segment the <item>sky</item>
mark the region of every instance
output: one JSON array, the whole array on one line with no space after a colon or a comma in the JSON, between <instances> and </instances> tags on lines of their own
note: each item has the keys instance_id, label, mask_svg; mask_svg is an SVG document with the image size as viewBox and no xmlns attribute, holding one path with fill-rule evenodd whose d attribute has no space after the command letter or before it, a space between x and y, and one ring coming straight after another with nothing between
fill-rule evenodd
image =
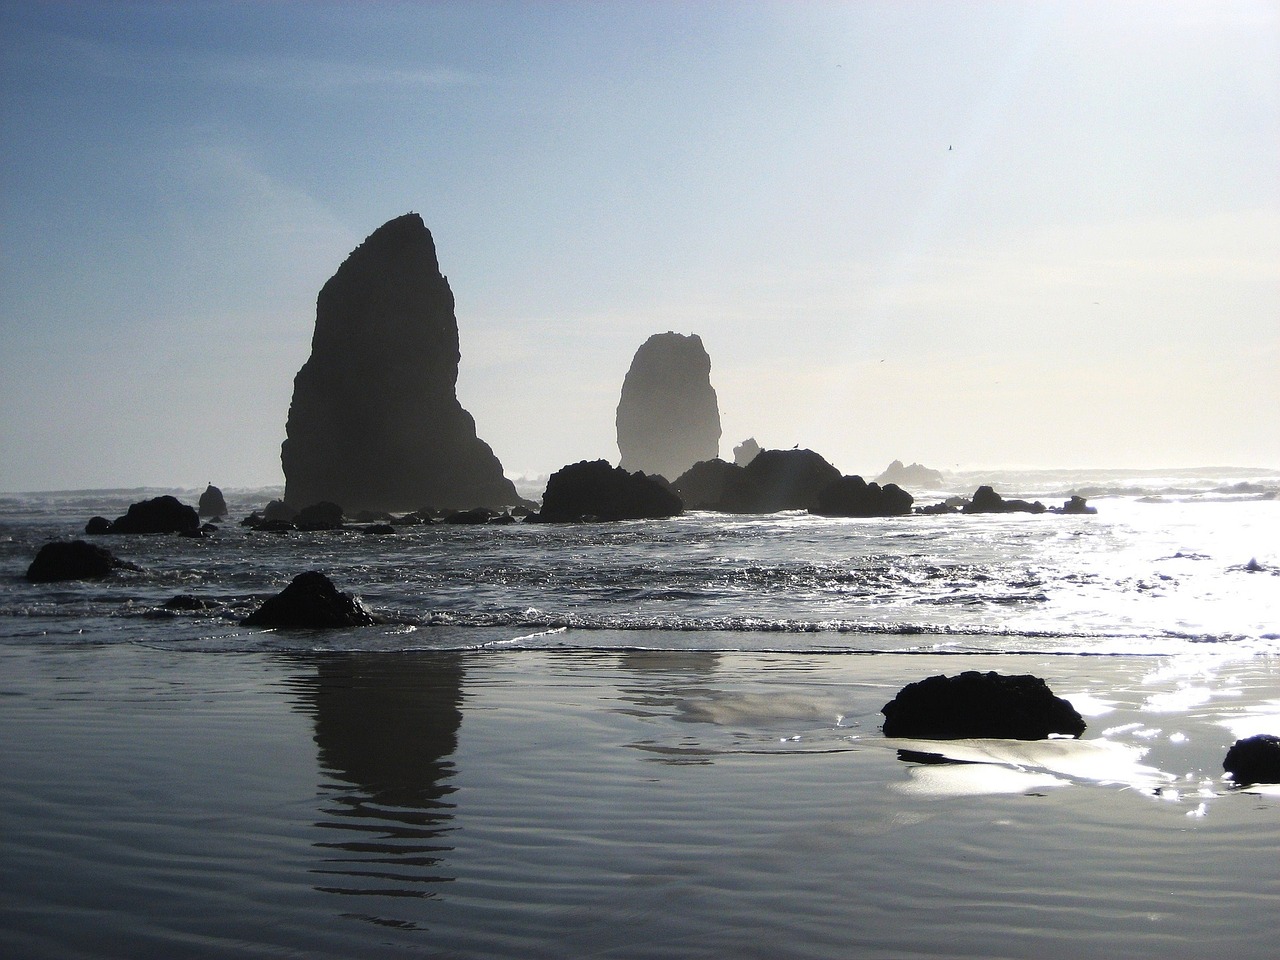
<instances>
[{"instance_id":1,"label":"sky","mask_svg":"<svg viewBox=\"0 0 1280 960\"><path fill-rule=\"evenodd\" d=\"M750 435L766 447L811 447L845 472L875 476L894 458L938 468L1280 466L1280 2L798 2L291 3L287 2L0 3L0 490L277 485L293 376L309 355L317 292L354 247L386 220L414 210L424 216L455 297L461 344L458 396L511 477L535 477L581 459L619 459L613 417L632 354L654 332L699 333L709 353L724 431L721 456Z\"/></svg>"}]
</instances>

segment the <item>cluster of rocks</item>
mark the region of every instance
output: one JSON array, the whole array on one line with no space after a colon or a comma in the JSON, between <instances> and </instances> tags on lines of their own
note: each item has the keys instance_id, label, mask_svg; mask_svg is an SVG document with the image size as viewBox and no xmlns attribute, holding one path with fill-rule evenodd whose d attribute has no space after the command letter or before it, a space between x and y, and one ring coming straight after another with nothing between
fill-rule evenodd
<instances>
[{"instance_id":1,"label":"cluster of rocks","mask_svg":"<svg viewBox=\"0 0 1280 960\"><path fill-rule=\"evenodd\" d=\"M362 510L348 517L340 505L324 501L296 510L282 500L271 500L263 510L251 513L241 521L241 525L258 532L284 533L293 531L308 532L349 529L355 524L364 534L377 535L395 534L399 528L437 524L468 525L489 524L498 525L513 523L530 512L526 507L519 506L506 510L478 507L465 510L437 510L429 507L398 515L383 511Z\"/></svg>"},{"instance_id":2,"label":"cluster of rocks","mask_svg":"<svg viewBox=\"0 0 1280 960\"><path fill-rule=\"evenodd\" d=\"M94 535L117 534L152 534L175 533L190 536L199 536L215 528L202 524L196 509L181 502L169 494L132 504L124 515L112 521L97 515L87 522L84 533Z\"/></svg>"},{"instance_id":3,"label":"cluster of rocks","mask_svg":"<svg viewBox=\"0 0 1280 960\"><path fill-rule=\"evenodd\" d=\"M1097 513L1097 509L1088 505L1084 497L1073 495L1059 507L1048 507L1039 500L1029 502L1022 499L1005 499L989 485L983 485L978 487L971 498L953 497L935 504L923 506L917 509L918 513L929 515L958 513L967 514L996 514L1013 513L1077 515L1092 515Z\"/></svg>"}]
</instances>

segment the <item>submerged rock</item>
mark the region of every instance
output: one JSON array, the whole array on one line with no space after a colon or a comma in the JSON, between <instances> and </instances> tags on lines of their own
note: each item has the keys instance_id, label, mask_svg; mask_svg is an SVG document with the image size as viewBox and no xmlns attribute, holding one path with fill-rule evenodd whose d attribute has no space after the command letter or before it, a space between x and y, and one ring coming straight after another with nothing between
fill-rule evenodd
<instances>
[{"instance_id":1,"label":"submerged rock","mask_svg":"<svg viewBox=\"0 0 1280 960\"><path fill-rule=\"evenodd\" d=\"M683 503L679 497L661 484L639 472L632 473L601 460L581 462L563 467L549 478L544 494L542 507L535 522L574 522L588 520L612 521L634 519L655 519L675 516L683 511Z\"/></svg>"},{"instance_id":2,"label":"submerged rock","mask_svg":"<svg viewBox=\"0 0 1280 960\"><path fill-rule=\"evenodd\" d=\"M297 374L281 455L288 503L338 502L352 510L405 510L429 502L444 507L505 506L521 501L490 447L477 437L474 420L458 401L456 391L460 352L453 293L439 269L433 238L419 215L411 213L385 223L353 251L319 293L311 355Z\"/></svg>"},{"instance_id":3,"label":"submerged rock","mask_svg":"<svg viewBox=\"0 0 1280 960\"><path fill-rule=\"evenodd\" d=\"M48 543L41 547L26 572L26 578L33 582L51 582L105 578L117 569L140 570L138 566L119 559L106 549L82 540Z\"/></svg>"},{"instance_id":4,"label":"submerged rock","mask_svg":"<svg viewBox=\"0 0 1280 960\"><path fill-rule=\"evenodd\" d=\"M210 483L200 497L198 503L198 513L200 517L225 517L229 513L225 499L221 490Z\"/></svg>"},{"instance_id":5,"label":"submerged rock","mask_svg":"<svg viewBox=\"0 0 1280 960\"><path fill-rule=\"evenodd\" d=\"M1261 734L1236 741L1229 750L1223 762L1224 769L1237 784L1268 783L1280 783L1280 737L1268 734Z\"/></svg>"},{"instance_id":6,"label":"submerged rock","mask_svg":"<svg viewBox=\"0 0 1280 960\"><path fill-rule=\"evenodd\" d=\"M953 677L938 675L906 686L882 709L885 719L883 730L886 737L942 739L990 738L1038 740L1057 733L1077 737L1085 730L1085 721L1067 700L1055 696L1043 679L1029 675L1012 676L989 672L968 671Z\"/></svg>"},{"instance_id":7,"label":"submerged rock","mask_svg":"<svg viewBox=\"0 0 1280 960\"><path fill-rule=\"evenodd\" d=\"M718 457L721 427L716 394L710 382L711 361L699 336L669 332L651 336L637 351L625 376L616 413L617 442L621 456L620 466L624 471L658 474L670 480L678 477L697 462Z\"/></svg>"},{"instance_id":8,"label":"submerged rock","mask_svg":"<svg viewBox=\"0 0 1280 960\"><path fill-rule=\"evenodd\" d=\"M371 625L381 622L360 600L338 590L325 575L317 571L310 571L299 575L280 593L264 601L257 610L241 621L243 626L314 628L334 628Z\"/></svg>"},{"instance_id":9,"label":"submerged rock","mask_svg":"<svg viewBox=\"0 0 1280 960\"><path fill-rule=\"evenodd\" d=\"M910 514L914 498L892 482L882 487L876 482L867 483L858 475L842 477L832 482L819 493L817 505L810 512L820 515L835 517L883 517Z\"/></svg>"}]
</instances>

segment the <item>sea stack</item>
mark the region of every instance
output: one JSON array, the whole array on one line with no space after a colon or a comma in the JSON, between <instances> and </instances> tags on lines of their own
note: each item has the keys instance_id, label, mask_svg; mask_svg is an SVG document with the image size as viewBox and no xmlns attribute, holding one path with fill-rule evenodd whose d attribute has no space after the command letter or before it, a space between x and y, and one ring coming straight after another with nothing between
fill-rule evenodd
<instances>
[{"instance_id":1,"label":"sea stack","mask_svg":"<svg viewBox=\"0 0 1280 960\"><path fill-rule=\"evenodd\" d=\"M699 336L668 332L650 337L637 351L624 380L616 415L617 437L623 471L660 475L672 481L696 463L718 457L721 428L716 394L710 382L711 361Z\"/></svg>"},{"instance_id":2,"label":"sea stack","mask_svg":"<svg viewBox=\"0 0 1280 960\"><path fill-rule=\"evenodd\" d=\"M311 355L296 376L281 459L286 480L285 501L297 509L322 500L340 504L346 511L503 506L521 502L491 448L477 437L474 420L457 400L456 385L460 356L454 298L446 278L440 273L433 238L419 215L411 213L385 223L354 250L319 292Z\"/></svg>"}]
</instances>

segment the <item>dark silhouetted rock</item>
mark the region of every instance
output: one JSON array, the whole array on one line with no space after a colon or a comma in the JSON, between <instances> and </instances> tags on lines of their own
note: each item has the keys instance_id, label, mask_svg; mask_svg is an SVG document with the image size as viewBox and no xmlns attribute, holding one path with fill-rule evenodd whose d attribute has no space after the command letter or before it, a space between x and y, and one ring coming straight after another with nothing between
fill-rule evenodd
<instances>
[{"instance_id":1,"label":"dark silhouetted rock","mask_svg":"<svg viewBox=\"0 0 1280 960\"><path fill-rule=\"evenodd\" d=\"M112 525L110 520L101 516L93 516L87 523L84 532L90 535L110 534Z\"/></svg>"},{"instance_id":2,"label":"dark silhouetted rock","mask_svg":"<svg viewBox=\"0 0 1280 960\"><path fill-rule=\"evenodd\" d=\"M809 510L817 507L820 492L841 476L838 470L812 449L764 450L744 468L746 477L757 489L757 500L742 512L768 513L786 510Z\"/></svg>"},{"instance_id":3,"label":"dark silhouetted rock","mask_svg":"<svg viewBox=\"0 0 1280 960\"><path fill-rule=\"evenodd\" d=\"M811 511L819 515L835 517L883 517L910 514L914 498L893 483L881 487L877 482L866 483L859 475L842 477L832 482L819 493L817 506Z\"/></svg>"},{"instance_id":4,"label":"dark silhouetted rock","mask_svg":"<svg viewBox=\"0 0 1280 960\"><path fill-rule=\"evenodd\" d=\"M443 524L460 525L481 525L489 523L493 518L497 516L497 512L484 508L475 508L465 511L455 511L448 514L442 519Z\"/></svg>"},{"instance_id":5,"label":"dark silhouetted rock","mask_svg":"<svg viewBox=\"0 0 1280 960\"><path fill-rule=\"evenodd\" d=\"M144 534L198 532L201 528L200 519L195 508L182 503L172 496L167 495L132 504L125 515L116 519L110 526L110 534Z\"/></svg>"},{"instance_id":6,"label":"dark silhouetted rock","mask_svg":"<svg viewBox=\"0 0 1280 960\"><path fill-rule=\"evenodd\" d=\"M937 489L945 485L942 473L915 462L906 466L899 460L895 460L875 479L881 486L891 483L904 487L912 487L930 489Z\"/></svg>"},{"instance_id":7,"label":"dark silhouetted rock","mask_svg":"<svg viewBox=\"0 0 1280 960\"><path fill-rule=\"evenodd\" d=\"M229 513L225 499L220 489L210 484L201 495L198 502L198 514L202 517L225 517Z\"/></svg>"},{"instance_id":8,"label":"dark silhouetted rock","mask_svg":"<svg viewBox=\"0 0 1280 960\"><path fill-rule=\"evenodd\" d=\"M763 450L755 439L756 438L752 437L745 440L733 448L734 459L734 463L741 467L745 467Z\"/></svg>"},{"instance_id":9,"label":"dark silhouetted rock","mask_svg":"<svg viewBox=\"0 0 1280 960\"><path fill-rule=\"evenodd\" d=\"M419 215L410 213L384 224L353 251L319 293L311 355L296 376L282 455L288 503L338 502L352 510L404 510L426 502L453 508L512 505L521 501L489 446L477 438L474 420L457 401L456 384L460 354L453 294L439 268L433 239Z\"/></svg>"},{"instance_id":10,"label":"dark silhouetted rock","mask_svg":"<svg viewBox=\"0 0 1280 960\"><path fill-rule=\"evenodd\" d=\"M1029 675L1014 676L969 671L953 677L938 675L906 686L881 710L886 718L883 726L884 734L890 737L934 739L991 738L1038 740L1057 733L1077 737L1085 730L1085 721L1069 702L1054 695L1043 679Z\"/></svg>"},{"instance_id":11,"label":"dark silhouetted rock","mask_svg":"<svg viewBox=\"0 0 1280 960\"><path fill-rule=\"evenodd\" d=\"M397 532L394 526L390 524L373 524L364 528L362 532L365 535L392 535Z\"/></svg>"},{"instance_id":12,"label":"dark silhouetted rock","mask_svg":"<svg viewBox=\"0 0 1280 960\"><path fill-rule=\"evenodd\" d=\"M1237 784L1268 783L1280 783L1280 737L1268 734L1261 734L1236 741L1228 751L1223 763L1224 769Z\"/></svg>"},{"instance_id":13,"label":"dark silhouetted rock","mask_svg":"<svg viewBox=\"0 0 1280 960\"><path fill-rule=\"evenodd\" d=\"M1054 512L1066 515L1093 515L1097 513L1097 509L1087 505L1087 500L1083 497L1073 495L1068 501L1064 502L1063 506L1052 512Z\"/></svg>"},{"instance_id":14,"label":"dark silhouetted rock","mask_svg":"<svg viewBox=\"0 0 1280 960\"><path fill-rule=\"evenodd\" d=\"M655 481L639 472L630 473L603 460L581 462L563 467L549 478L537 520L531 515L528 520L536 522L572 522L588 520L611 521L633 519L654 519L674 516L682 513L683 505L678 496Z\"/></svg>"},{"instance_id":15,"label":"dark silhouetted rock","mask_svg":"<svg viewBox=\"0 0 1280 960\"><path fill-rule=\"evenodd\" d=\"M662 475L668 479L678 478L695 463L718 457L721 427L716 394L710 382L711 361L699 336L668 332L650 337L637 351L624 380L616 415L617 437L623 471Z\"/></svg>"},{"instance_id":16,"label":"dark silhouetted rock","mask_svg":"<svg viewBox=\"0 0 1280 960\"><path fill-rule=\"evenodd\" d=\"M750 512L759 498L759 488L747 475L743 467L716 458L697 463L677 479L672 486L674 491L684 502L686 509L711 510L726 512Z\"/></svg>"},{"instance_id":17,"label":"dark silhouetted rock","mask_svg":"<svg viewBox=\"0 0 1280 960\"><path fill-rule=\"evenodd\" d=\"M968 505L963 508L964 513L969 514L1022 512L1035 514L1046 513L1046 508L1040 501L1030 502L1019 499L1005 500L989 486L983 485L976 490Z\"/></svg>"},{"instance_id":18,"label":"dark silhouetted rock","mask_svg":"<svg viewBox=\"0 0 1280 960\"><path fill-rule=\"evenodd\" d=\"M162 605L162 609L177 612L192 612L215 608L219 604L215 601L198 597L190 594L179 594L169 599Z\"/></svg>"},{"instance_id":19,"label":"dark silhouetted rock","mask_svg":"<svg viewBox=\"0 0 1280 960\"><path fill-rule=\"evenodd\" d=\"M325 575L317 571L310 571L299 575L280 593L268 599L253 613L240 622L246 626L313 628L333 628L370 625L382 622L358 599L339 591Z\"/></svg>"},{"instance_id":20,"label":"dark silhouetted rock","mask_svg":"<svg viewBox=\"0 0 1280 960\"><path fill-rule=\"evenodd\" d=\"M282 500L273 500L268 502L262 513L263 519L267 521L282 521L293 522L299 514L297 510Z\"/></svg>"},{"instance_id":21,"label":"dark silhouetted rock","mask_svg":"<svg viewBox=\"0 0 1280 960\"><path fill-rule=\"evenodd\" d=\"M310 531L332 530L339 529L343 526L344 518L343 508L337 504L326 501L321 501L307 506L299 510L294 520L294 524L299 530Z\"/></svg>"},{"instance_id":22,"label":"dark silhouetted rock","mask_svg":"<svg viewBox=\"0 0 1280 960\"><path fill-rule=\"evenodd\" d=\"M140 570L138 566L116 558L109 550L81 540L67 542L56 542L43 545L26 571L26 579L35 582L49 582L105 578L118 569Z\"/></svg>"}]
</instances>

